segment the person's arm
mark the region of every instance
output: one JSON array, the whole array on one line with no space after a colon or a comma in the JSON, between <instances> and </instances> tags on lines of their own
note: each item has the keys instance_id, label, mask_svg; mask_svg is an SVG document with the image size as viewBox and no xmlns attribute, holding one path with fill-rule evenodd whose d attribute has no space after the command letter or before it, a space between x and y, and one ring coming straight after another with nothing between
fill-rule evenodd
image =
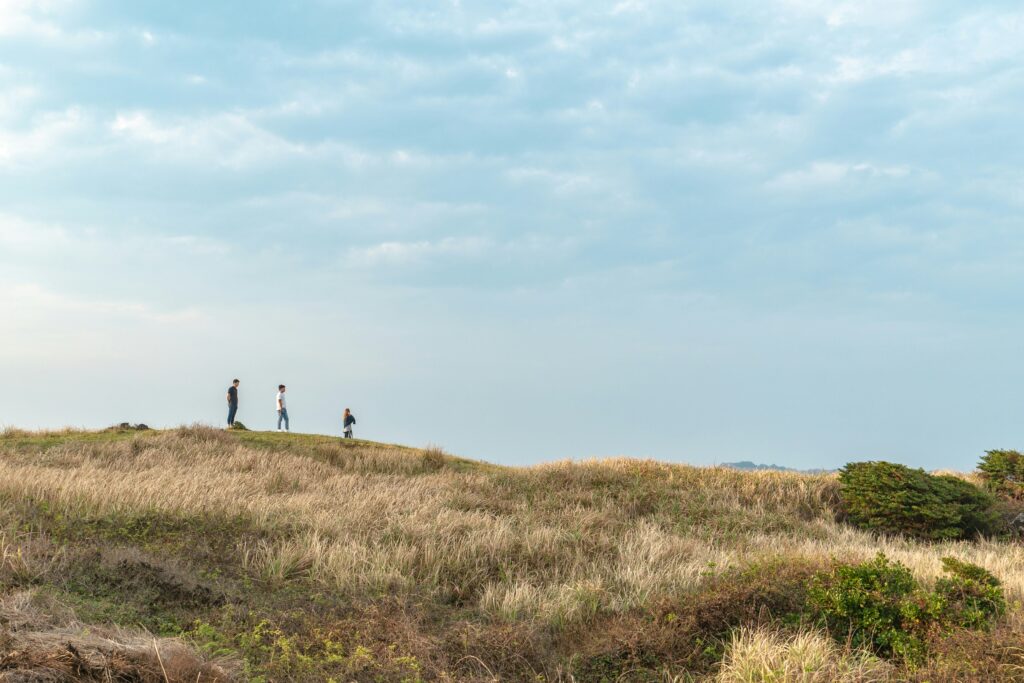
<instances>
[{"instance_id":1,"label":"person's arm","mask_svg":"<svg viewBox=\"0 0 1024 683\"><path fill-rule=\"evenodd\" d=\"M229 390L226 395L226 399L228 403L231 403L231 394Z\"/></svg>"}]
</instances>

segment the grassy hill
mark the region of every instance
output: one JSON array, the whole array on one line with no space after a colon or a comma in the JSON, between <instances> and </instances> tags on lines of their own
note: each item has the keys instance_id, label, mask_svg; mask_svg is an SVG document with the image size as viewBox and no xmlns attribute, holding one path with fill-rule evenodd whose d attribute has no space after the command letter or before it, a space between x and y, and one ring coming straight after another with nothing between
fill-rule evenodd
<instances>
[{"instance_id":1,"label":"grassy hill","mask_svg":"<svg viewBox=\"0 0 1024 683\"><path fill-rule=\"evenodd\" d=\"M0 440L0 680L265 681L643 681L1024 680L1024 550L1019 543L994 541L934 543L879 538L836 521L838 486L835 476L693 467L623 459L508 468L400 446L278 433L229 432L197 427L165 431L3 432ZM991 631L939 634L929 660L914 666L887 662L836 643L797 613L809 576L838 560L868 560L880 550L909 567L926 585L941 575L941 557L953 556L982 565L1004 582L1010 613Z\"/></svg>"}]
</instances>

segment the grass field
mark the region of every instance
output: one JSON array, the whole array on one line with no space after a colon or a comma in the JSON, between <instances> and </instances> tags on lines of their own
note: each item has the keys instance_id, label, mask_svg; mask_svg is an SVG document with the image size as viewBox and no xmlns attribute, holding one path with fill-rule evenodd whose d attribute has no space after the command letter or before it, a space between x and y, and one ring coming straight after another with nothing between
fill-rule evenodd
<instances>
[{"instance_id":1,"label":"grass field","mask_svg":"<svg viewBox=\"0 0 1024 683\"><path fill-rule=\"evenodd\" d=\"M1016 542L988 541L932 544L874 537L836 521L838 485L834 476L703 468L624 459L509 468L452 457L443 452L316 436L224 431L197 427L172 430L32 433L9 429L0 435L0 623L0 680L275 681L770 681L1024 680L1024 546ZM835 560L868 559L880 550L910 567L926 584L940 575L943 555L982 564L1003 581L1011 607L1003 623L988 633L949 634L919 667L892 664L829 639L792 610L809 576Z\"/></svg>"}]
</instances>

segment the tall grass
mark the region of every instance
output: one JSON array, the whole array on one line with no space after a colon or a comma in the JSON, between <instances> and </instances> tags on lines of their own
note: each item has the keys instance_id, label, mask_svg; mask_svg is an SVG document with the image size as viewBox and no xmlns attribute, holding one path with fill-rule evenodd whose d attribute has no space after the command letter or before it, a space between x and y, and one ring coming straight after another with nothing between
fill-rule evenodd
<instances>
[{"instance_id":1,"label":"tall grass","mask_svg":"<svg viewBox=\"0 0 1024 683\"><path fill-rule=\"evenodd\" d=\"M838 485L832 476L692 467L626 459L556 463L529 468L447 467L445 454L371 445L316 444L271 450L252 446L218 429L184 428L175 431L111 442L67 441L38 454L0 444L0 495L45 499L69 512L244 516L264 530L298 529L284 538L244 548L245 561L260 575L277 582L304 575L353 596L382 593L417 594L471 606L493 620L531 618L562 626L608 611L619 612L642 607L660 596L676 594L729 567L780 554L803 558L868 558L881 549L927 581L941 574L941 556L952 555L983 565L1003 580L1012 598L1024 598L1024 547L997 542L925 544L907 540L882 540L836 523L833 510Z\"/></svg>"}]
</instances>

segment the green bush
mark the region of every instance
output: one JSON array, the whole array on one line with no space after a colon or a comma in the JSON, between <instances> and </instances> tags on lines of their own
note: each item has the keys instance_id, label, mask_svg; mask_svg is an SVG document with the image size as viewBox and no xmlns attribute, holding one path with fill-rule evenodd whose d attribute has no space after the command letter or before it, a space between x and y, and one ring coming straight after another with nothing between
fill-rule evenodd
<instances>
[{"instance_id":1,"label":"green bush","mask_svg":"<svg viewBox=\"0 0 1024 683\"><path fill-rule=\"evenodd\" d=\"M984 568L949 557L942 559L944 569L950 576L939 579L936 583L935 592L942 598L942 618L945 623L965 628L974 629L986 628L997 618L1006 612L1006 601L999 580Z\"/></svg>"},{"instance_id":2,"label":"green bush","mask_svg":"<svg viewBox=\"0 0 1024 683\"><path fill-rule=\"evenodd\" d=\"M818 574L811 581L808 594L810 605L818 611L827 629L841 642L849 638L854 647L868 649L882 656L916 661L922 658L926 650L925 639L937 608L920 589L909 569L897 562L891 562L881 552L873 560L857 565L839 565L830 572Z\"/></svg>"},{"instance_id":3,"label":"green bush","mask_svg":"<svg viewBox=\"0 0 1024 683\"><path fill-rule=\"evenodd\" d=\"M1024 498L1024 455L1014 450L989 450L981 459L978 468L988 487L994 491L1015 498Z\"/></svg>"},{"instance_id":4,"label":"green bush","mask_svg":"<svg viewBox=\"0 0 1024 683\"><path fill-rule=\"evenodd\" d=\"M840 472L840 493L844 510L850 522L862 528L889 533L899 533L930 540L960 539L999 532L1001 522L992 496L971 483L949 475L938 476L897 464L878 461L847 464Z\"/></svg>"},{"instance_id":5,"label":"green bush","mask_svg":"<svg viewBox=\"0 0 1024 683\"><path fill-rule=\"evenodd\" d=\"M235 421L231 426L231 430L245 431L249 431L247 427L243 423L239 421Z\"/></svg>"},{"instance_id":6,"label":"green bush","mask_svg":"<svg viewBox=\"0 0 1024 683\"><path fill-rule=\"evenodd\" d=\"M927 652L929 638L952 626L971 629L987 628L1006 611L1005 597L998 580L983 568L954 558L943 558L944 571L951 575L937 581L935 591L927 591L920 586L908 568L879 554L873 560L853 565L838 565L830 571L816 574L809 583L808 600L827 630L839 641L870 650L878 655L913 662L921 661Z\"/></svg>"}]
</instances>

